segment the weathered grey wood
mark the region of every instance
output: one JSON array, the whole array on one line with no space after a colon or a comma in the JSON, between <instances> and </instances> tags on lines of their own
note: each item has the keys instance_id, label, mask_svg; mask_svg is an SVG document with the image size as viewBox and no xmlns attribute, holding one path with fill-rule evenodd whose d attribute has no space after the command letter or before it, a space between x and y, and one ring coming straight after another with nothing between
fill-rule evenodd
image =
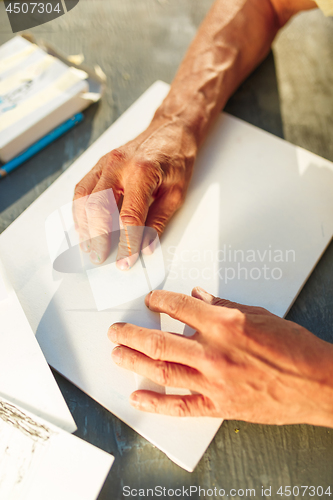
<instances>
[{"instance_id":1,"label":"weathered grey wood","mask_svg":"<svg viewBox=\"0 0 333 500\"><path fill-rule=\"evenodd\" d=\"M212 0L81 0L79 5L64 17L31 31L51 42L68 54L84 53L87 64L99 63L108 76L108 87L101 103L86 110L86 121L0 182L0 231L4 229L43 191L157 78L170 82L187 47ZM133 488L161 486L172 488L195 485L205 488L256 488L257 497L261 497L261 486L273 486L273 493L280 485L331 485L333 493L333 430L300 425L280 427L249 424L242 422L225 422L194 473L188 474L171 462L159 451L62 377L55 375L77 423L79 436L115 455L116 460L100 496L100 500L121 499L123 484ZM227 111L325 157L333 161L333 19L325 19L319 11L298 16L280 35L273 52L228 102ZM326 340L333 342L333 244L321 259L287 317L298 322ZM13 36L0 2L0 44ZM280 498L275 492L271 498Z\"/></svg>"}]
</instances>

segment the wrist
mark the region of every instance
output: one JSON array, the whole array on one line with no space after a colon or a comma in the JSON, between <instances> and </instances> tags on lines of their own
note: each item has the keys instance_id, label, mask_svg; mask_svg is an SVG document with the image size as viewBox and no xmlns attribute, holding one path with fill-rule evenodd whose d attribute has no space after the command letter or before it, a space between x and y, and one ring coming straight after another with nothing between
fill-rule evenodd
<instances>
[{"instance_id":1,"label":"wrist","mask_svg":"<svg viewBox=\"0 0 333 500\"><path fill-rule=\"evenodd\" d=\"M188 119L174 106L170 107L168 103L163 103L156 111L151 123L146 131L147 135L156 137L161 134L163 141L167 140L169 145L169 149L173 147L174 153L184 154L186 157L196 155L200 144L195 122Z\"/></svg>"},{"instance_id":2,"label":"wrist","mask_svg":"<svg viewBox=\"0 0 333 500\"><path fill-rule=\"evenodd\" d=\"M149 125L139 136L126 144L126 148L131 148L135 153L137 160L144 162L158 162L162 168L170 165L174 167L178 166L186 170L191 175L192 168L198 151L198 145L195 136L186 125L181 118L175 115L165 115L159 107Z\"/></svg>"},{"instance_id":3,"label":"wrist","mask_svg":"<svg viewBox=\"0 0 333 500\"><path fill-rule=\"evenodd\" d=\"M205 137L214 112L213 110L215 106L209 106L209 104L200 92L184 92L179 89L171 87L170 91L168 95L156 112L153 121L160 122L171 122L193 142L197 148L201 145Z\"/></svg>"}]
</instances>

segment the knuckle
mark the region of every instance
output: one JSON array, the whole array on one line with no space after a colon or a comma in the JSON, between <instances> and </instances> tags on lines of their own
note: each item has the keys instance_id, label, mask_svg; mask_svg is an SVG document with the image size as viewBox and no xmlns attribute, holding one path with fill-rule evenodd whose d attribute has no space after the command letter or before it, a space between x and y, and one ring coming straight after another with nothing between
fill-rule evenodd
<instances>
[{"instance_id":1,"label":"knuckle","mask_svg":"<svg viewBox=\"0 0 333 500\"><path fill-rule=\"evenodd\" d=\"M169 218L166 215L165 217L161 216L157 218L156 218L152 224L151 225L156 231L158 235L161 235L165 229L166 226Z\"/></svg>"},{"instance_id":2,"label":"knuckle","mask_svg":"<svg viewBox=\"0 0 333 500\"><path fill-rule=\"evenodd\" d=\"M219 365L222 370L222 365L221 361L222 361L219 351L217 349L207 348L204 350L203 357L203 363L210 371L217 365Z\"/></svg>"},{"instance_id":3,"label":"knuckle","mask_svg":"<svg viewBox=\"0 0 333 500\"><path fill-rule=\"evenodd\" d=\"M245 315L245 313L241 312L239 309L235 308L228 307L227 305L221 304L220 305L224 308L220 310L218 310L218 313L221 318L223 318L224 323L231 324L238 324L244 321Z\"/></svg>"},{"instance_id":4,"label":"knuckle","mask_svg":"<svg viewBox=\"0 0 333 500\"><path fill-rule=\"evenodd\" d=\"M143 189L141 193L141 191L137 189L135 192L131 192L131 197L130 201L126 202L123 206L120 213L121 220L124 225L143 226L145 221L147 212L149 207L149 201L145 195L145 191Z\"/></svg>"},{"instance_id":5,"label":"knuckle","mask_svg":"<svg viewBox=\"0 0 333 500\"><path fill-rule=\"evenodd\" d=\"M179 399L174 403L173 412L174 415L180 417L185 417L191 415L191 410L186 399Z\"/></svg>"},{"instance_id":6,"label":"knuckle","mask_svg":"<svg viewBox=\"0 0 333 500\"><path fill-rule=\"evenodd\" d=\"M139 179L144 179L150 186L154 186L155 189L161 185L163 178L163 170L159 161L155 159L148 158L142 159L139 158L134 161L135 172Z\"/></svg>"},{"instance_id":7,"label":"knuckle","mask_svg":"<svg viewBox=\"0 0 333 500\"><path fill-rule=\"evenodd\" d=\"M85 206L85 210L88 217L93 217L100 214L100 205L96 199L94 198L88 200Z\"/></svg>"},{"instance_id":8,"label":"knuckle","mask_svg":"<svg viewBox=\"0 0 333 500\"><path fill-rule=\"evenodd\" d=\"M117 149L113 149L107 156L109 161L116 161L121 162L126 160L126 155L123 150L119 149L121 148L115 148Z\"/></svg>"},{"instance_id":9,"label":"knuckle","mask_svg":"<svg viewBox=\"0 0 333 500\"><path fill-rule=\"evenodd\" d=\"M154 333L156 334L150 336L148 340L148 351L151 358L157 360L163 359L166 348L166 340L165 335L161 332Z\"/></svg>"},{"instance_id":10,"label":"knuckle","mask_svg":"<svg viewBox=\"0 0 333 500\"><path fill-rule=\"evenodd\" d=\"M254 313L256 312L260 314L264 314L270 311L268 311L268 310L262 307L253 307L252 309L251 307L251 312Z\"/></svg>"},{"instance_id":11,"label":"knuckle","mask_svg":"<svg viewBox=\"0 0 333 500\"><path fill-rule=\"evenodd\" d=\"M212 312L211 317L211 328L210 330L213 337L217 339L224 338L224 339L228 338L232 342L235 335L242 335L244 332L244 325L246 321L247 315L239 310L226 307L217 307L215 311ZM210 355L214 357L214 352Z\"/></svg>"},{"instance_id":12,"label":"knuckle","mask_svg":"<svg viewBox=\"0 0 333 500\"><path fill-rule=\"evenodd\" d=\"M232 323L237 324L242 324L244 321L246 317L246 314L242 312L238 309L230 309L229 321Z\"/></svg>"},{"instance_id":13,"label":"knuckle","mask_svg":"<svg viewBox=\"0 0 333 500\"><path fill-rule=\"evenodd\" d=\"M130 339L130 337L129 332L131 327L130 326L128 323L118 323L117 330L117 341L121 344L127 346L128 346Z\"/></svg>"},{"instance_id":14,"label":"knuckle","mask_svg":"<svg viewBox=\"0 0 333 500\"><path fill-rule=\"evenodd\" d=\"M185 198L185 195L183 186L178 186L173 189L170 199L171 204L173 209L176 210L182 206L184 202Z\"/></svg>"},{"instance_id":15,"label":"knuckle","mask_svg":"<svg viewBox=\"0 0 333 500\"><path fill-rule=\"evenodd\" d=\"M140 156L136 157L135 163L136 167L141 173L152 172L161 172L162 170L160 161L157 158L151 157L148 154L147 156L143 157L145 156L140 157Z\"/></svg>"},{"instance_id":16,"label":"knuckle","mask_svg":"<svg viewBox=\"0 0 333 500\"><path fill-rule=\"evenodd\" d=\"M121 215L120 214L122 224L126 227L127 226L142 226L144 225L144 221L142 220L142 216L141 212L140 212L133 207L132 208L132 212L126 209L127 210L122 210Z\"/></svg>"},{"instance_id":17,"label":"knuckle","mask_svg":"<svg viewBox=\"0 0 333 500\"><path fill-rule=\"evenodd\" d=\"M165 386L169 386L170 384L170 368L168 364L168 363L162 361L162 362L157 363L155 367L155 381L160 385Z\"/></svg>"},{"instance_id":18,"label":"knuckle","mask_svg":"<svg viewBox=\"0 0 333 500\"><path fill-rule=\"evenodd\" d=\"M272 313L266 309L262 307L254 307L249 311L251 314L260 315L269 316L273 316L273 313Z\"/></svg>"},{"instance_id":19,"label":"knuckle","mask_svg":"<svg viewBox=\"0 0 333 500\"><path fill-rule=\"evenodd\" d=\"M159 409L158 399L155 397L151 399L149 403L151 413L160 413L160 407Z\"/></svg>"},{"instance_id":20,"label":"knuckle","mask_svg":"<svg viewBox=\"0 0 333 500\"><path fill-rule=\"evenodd\" d=\"M172 316L179 316L186 307L187 303L187 297L184 295L180 295L169 302L169 310Z\"/></svg>"},{"instance_id":21,"label":"knuckle","mask_svg":"<svg viewBox=\"0 0 333 500\"><path fill-rule=\"evenodd\" d=\"M120 324L119 322L120 328L118 327L119 328L124 339L128 342L136 331L138 330L139 334L141 335L144 330L142 327L138 327L135 325L131 323L127 322L121 322Z\"/></svg>"},{"instance_id":22,"label":"knuckle","mask_svg":"<svg viewBox=\"0 0 333 500\"><path fill-rule=\"evenodd\" d=\"M84 197L89 195L88 191L86 187L80 183L79 183L75 186L74 193L74 198L79 198Z\"/></svg>"},{"instance_id":23,"label":"knuckle","mask_svg":"<svg viewBox=\"0 0 333 500\"><path fill-rule=\"evenodd\" d=\"M101 157L94 168L97 179L98 181L103 175L109 184L113 178L113 174L119 168L120 164L124 163L126 160L126 155L120 149L115 149Z\"/></svg>"},{"instance_id":24,"label":"knuckle","mask_svg":"<svg viewBox=\"0 0 333 500\"><path fill-rule=\"evenodd\" d=\"M202 415L211 416L215 416L214 413L216 412L216 408L212 400L211 400L207 397L203 395L201 395L197 397L197 405L200 410L200 414Z\"/></svg>"},{"instance_id":25,"label":"knuckle","mask_svg":"<svg viewBox=\"0 0 333 500\"><path fill-rule=\"evenodd\" d=\"M137 364L138 360L138 356L134 351L130 351L128 356L127 357L127 366L129 370L134 371L135 371Z\"/></svg>"}]
</instances>

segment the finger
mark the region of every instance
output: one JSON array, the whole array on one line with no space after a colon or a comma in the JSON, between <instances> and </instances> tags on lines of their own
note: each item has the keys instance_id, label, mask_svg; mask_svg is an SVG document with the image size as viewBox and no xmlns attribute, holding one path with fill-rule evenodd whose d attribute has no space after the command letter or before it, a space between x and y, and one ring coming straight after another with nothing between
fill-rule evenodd
<instances>
[{"instance_id":1,"label":"finger","mask_svg":"<svg viewBox=\"0 0 333 500\"><path fill-rule=\"evenodd\" d=\"M152 255L159 243L159 239L157 231L154 228L145 226L144 229L142 240L141 249L142 254L147 255Z\"/></svg>"},{"instance_id":2,"label":"finger","mask_svg":"<svg viewBox=\"0 0 333 500\"><path fill-rule=\"evenodd\" d=\"M190 366L196 366L201 349L200 345L196 340L195 336L188 338L183 336L161 331L141 327L127 323L115 323L109 328L108 335L109 339L114 343L126 346L142 353L154 360L169 361L179 363Z\"/></svg>"},{"instance_id":3,"label":"finger","mask_svg":"<svg viewBox=\"0 0 333 500\"><path fill-rule=\"evenodd\" d=\"M210 305L225 307L232 309L237 309L245 314L266 315L271 316L275 316L271 312L261 307L244 305L214 296L210 294L200 287L195 287L191 292L192 297L196 298Z\"/></svg>"},{"instance_id":4,"label":"finger","mask_svg":"<svg viewBox=\"0 0 333 500\"><path fill-rule=\"evenodd\" d=\"M117 257L117 266L119 269L124 271L132 268L139 257L141 247L142 239L145 228L144 226L124 226L122 222L121 215L120 218L120 236Z\"/></svg>"},{"instance_id":5,"label":"finger","mask_svg":"<svg viewBox=\"0 0 333 500\"><path fill-rule=\"evenodd\" d=\"M87 218L85 209L85 205L88 199L88 197L92 192L98 183L99 177L98 173L99 169L95 167L77 184L75 188L72 209L75 228L79 233L80 247L83 251L88 252L90 251L90 237Z\"/></svg>"},{"instance_id":6,"label":"finger","mask_svg":"<svg viewBox=\"0 0 333 500\"><path fill-rule=\"evenodd\" d=\"M200 287L194 287L191 293L192 297L199 299L208 304L212 305L216 297L206 291Z\"/></svg>"},{"instance_id":7,"label":"finger","mask_svg":"<svg viewBox=\"0 0 333 500\"><path fill-rule=\"evenodd\" d=\"M158 236L161 236L166 226L177 209L181 206L182 200L180 191L175 189L167 191L153 202L149 209L145 225L155 230ZM152 238L150 233L145 231L145 234L143 238L142 248L142 252L146 254L151 254L155 250L157 241L156 237Z\"/></svg>"},{"instance_id":8,"label":"finger","mask_svg":"<svg viewBox=\"0 0 333 500\"><path fill-rule=\"evenodd\" d=\"M218 416L213 402L208 398L200 394L196 394L183 396L161 394L150 391L139 390L131 394L130 399L130 403L137 409L148 412L181 417L208 416L213 417Z\"/></svg>"},{"instance_id":9,"label":"finger","mask_svg":"<svg viewBox=\"0 0 333 500\"><path fill-rule=\"evenodd\" d=\"M86 203L85 208L90 236L90 260L95 264L100 264L105 261L109 254L111 246L111 238L113 217L119 217L117 203L112 187L108 189L106 187L113 183L109 179L101 178Z\"/></svg>"},{"instance_id":10,"label":"finger","mask_svg":"<svg viewBox=\"0 0 333 500\"><path fill-rule=\"evenodd\" d=\"M126 183L124 187L124 196L120 216L121 229L120 234L120 239L117 258L117 265L120 270L129 270L134 264L139 256L144 228L150 204L153 202L152 194L157 186L157 181L152 178L142 176L142 170L139 170L140 175L134 175Z\"/></svg>"},{"instance_id":11,"label":"finger","mask_svg":"<svg viewBox=\"0 0 333 500\"><path fill-rule=\"evenodd\" d=\"M117 346L112 352L112 359L118 366L134 372L149 379L158 384L163 386L181 388L192 390L198 390L201 376L196 369L180 364L157 360L154 360L138 351L129 348L124 346Z\"/></svg>"},{"instance_id":12,"label":"finger","mask_svg":"<svg viewBox=\"0 0 333 500\"><path fill-rule=\"evenodd\" d=\"M215 313L215 309L209 305L190 296L162 290L154 290L147 295L145 301L147 307L154 312L166 313L173 318L185 323L191 327L198 330L203 331L207 330L207 325L209 325L218 317Z\"/></svg>"}]
</instances>

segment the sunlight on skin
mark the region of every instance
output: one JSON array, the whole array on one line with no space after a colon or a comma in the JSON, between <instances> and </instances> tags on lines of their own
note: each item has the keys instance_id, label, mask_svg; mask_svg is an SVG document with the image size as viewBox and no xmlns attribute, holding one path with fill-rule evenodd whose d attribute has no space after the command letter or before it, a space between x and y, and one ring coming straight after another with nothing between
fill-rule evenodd
<instances>
[{"instance_id":1,"label":"sunlight on skin","mask_svg":"<svg viewBox=\"0 0 333 500\"><path fill-rule=\"evenodd\" d=\"M333 345L319 339L304 328L292 322L284 320L262 308L242 305L217 298L196 287L192 292L192 297L160 290L152 292L146 297L146 304L153 312L164 313L187 324L196 330L195 334L188 338L171 333L148 329L124 323L117 323L111 326L108 333L109 340L120 345L113 350L112 359L119 366L133 371L161 385L189 389L196 393L188 396L168 395L145 391L135 391L131 396L130 403L139 410L178 416L209 416L266 424L288 424L303 423L333 427Z\"/></svg>"}]
</instances>

